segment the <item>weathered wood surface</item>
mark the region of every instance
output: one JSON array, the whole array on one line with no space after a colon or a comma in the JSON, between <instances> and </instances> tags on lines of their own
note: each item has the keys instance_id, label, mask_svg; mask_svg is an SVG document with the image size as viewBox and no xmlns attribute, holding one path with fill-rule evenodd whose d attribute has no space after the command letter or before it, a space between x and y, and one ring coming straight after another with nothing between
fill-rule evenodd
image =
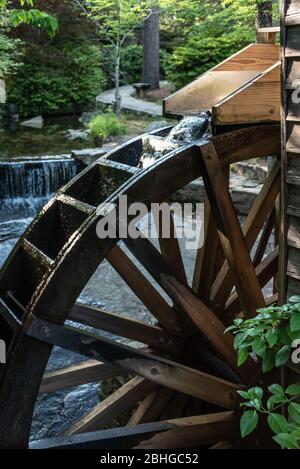
<instances>
[{"instance_id":1,"label":"weathered wood surface","mask_svg":"<svg viewBox=\"0 0 300 469\"><path fill-rule=\"evenodd\" d=\"M72 424L64 433L67 436L80 433L90 432L102 429L108 424L112 423L114 419L118 417L124 410L128 411L133 407L157 386L156 384L139 377L135 377L114 392L100 403L95 406L94 408Z\"/></svg>"},{"instance_id":2,"label":"weathered wood surface","mask_svg":"<svg viewBox=\"0 0 300 469\"><path fill-rule=\"evenodd\" d=\"M235 421L234 420L235 414L232 412L224 412L203 416L187 417L185 418L118 428L79 435L68 436L33 442L29 445L31 449L73 449L77 448L92 449L123 449L135 447L172 449L174 446L179 449L183 448L196 447L217 443L224 434L229 438L233 438ZM163 440L157 441L153 441L152 436L162 434ZM166 433L165 440L163 434Z\"/></svg>"},{"instance_id":3,"label":"weathered wood surface","mask_svg":"<svg viewBox=\"0 0 300 469\"><path fill-rule=\"evenodd\" d=\"M31 336L53 345L57 345L85 356L107 362L128 372L136 374L150 381L207 401L227 409L233 409L237 406L238 398L236 391L239 386L166 359L131 348L91 334L82 334L80 329L72 328L64 328L45 321L35 319L27 324L27 333Z\"/></svg>"},{"instance_id":4,"label":"weathered wood surface","mask_svg":"<svg viewBox=\"0 0 300 469\"><path fill-rule=\"evenodd\" d=\"M213 109L214 118L217 124L221 125L237 123L236 124L257 122L276 121L280 121L280 62L278 62L260 76L251 81L252 82L237 91L216 104ZM252 105L255 101L255 106Z\"/></svg>"},{"instance_id":5,"label":"weathered wood surface","mask_svg":"<svg viewBox=\"0 0 300 469\"><path fill-rule=\"evenodd\" d=\"M41 383L39 394L55 392L64 389L77 386L88 383L95 382L115 377L121 374L120 369L112 366L111 365L94 360L90 360L64 368L46 372Z\"/></svg>"}]
</instances>

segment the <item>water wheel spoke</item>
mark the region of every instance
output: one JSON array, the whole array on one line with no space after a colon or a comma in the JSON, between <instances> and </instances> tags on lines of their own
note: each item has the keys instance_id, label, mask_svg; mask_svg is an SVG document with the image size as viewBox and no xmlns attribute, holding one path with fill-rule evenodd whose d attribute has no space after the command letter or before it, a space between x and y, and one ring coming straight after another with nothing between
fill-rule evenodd
<instances>
[{"instance_id":1,"label":"water wheel spoke","mask_svg":"<svg viewBox=\"0 0 300 469\"><path fill-rule=\"evenodd\" d=\"M207 172L203 176L205 185L218 228L220 239L224 253L233 275L235 285L240 299L243 311L247 317L255 315L257 309L265 305L264 299L250 256L246 242L229 192L226 186L226 182L218 155L212 142L201 147L201 151L205 167Z\"/></svg>"},{"instance_id":2,"label":"water wheel spoke","mask_svg":"<svg viewBox=\"0 0 300 469\"><path fill-rule=\"evenodd\" d=\"M255 267L260 264L263 258L265 253L272 233L275 225L276 210L274 208L268 218L263 228L261 236L254 255L253 259L253 263Z\"/></svg>"},{"instance_id":3,"label":"water wheel spoke","mask_svg":"<svg viewBox=\"0 0 300 469\"><path fill-rule=\"evenodd\" d=\"M195 294L192 290L185 285L181 284L175 276L168 265L150 241L147 238L141 237L135 240L128 238L125 242L128 247L136 257L173 300L184 315L192 320L194 324L204 335L208 340L211 347L241 376L247 379L253 372L251 361L242 368L237 367L236 353L233 348L233 337L229 334L224 334L225 329L223 324L215 315Z\"/></svg>"},{"instance_id":4,"label":"water wheel spoke","mask_svg":"<svg viewBox=\"0 0 300 469\"><path fill-rule=\"evenodd\" d=\"M213 283L220 268L223 263L224 257L216 225L207 195L206 194L204 205L204 244L198 248L196 258L193 277L193 289L197 296L208 306L210 306L210 294Z\"/></svg>"},{"instance_id":5,"label":"water wheel spoke","mask_svg":"<svg viewBox=\"0 0 300 469\"><path fill-rule=\"evenodd\" d=\"M133 262L120 247L116 245L107 255L107 259L114 268L136 295L159 322L163 326L167 329L176 333L179 333L181 329L178 319L178 315L147 279Z\"/></svg>"},{"instance_id":6,"label":"water wheel spoke","mask_svg":"<svg viewBox=\"0 0 300 469\"><path fill-rule=\"evenodd\" d=\"M259 282L262 289L270 280L271 280L278 271L278 266L279 248L278 246L273 250L272 250L264 260L256 267L255 271ZM226 304L225 312L224 313L224 317L227 323L234 319L241 311L241 308L239 298L235 291L229 298Z\"/></svg>"},{"instance_id":7,"label":"water wheel spoke","mask_svg":"<svg viewBox=\"0 0 300 469\"><path fill-rule=\"evenodd\" d=\"M224 449L232 449L233 445L234 444L230 441L220 441L208 449L215 450Z\"/></svg>"},{"instance_id":8,"label":"water wheel spoke","mask_svg":"<svg viewBox=\"0 0 300 469\"><path fill-rule=\"evenodd\" d=\"M155 224L159 239L159 243L162 256L166 261L182 283L187 284L187 279L184 265L180 248L178 240L176 233L176 229L174 221L174 216L170 209L168 220L163 220L162 212L160 210L158 218L154 217ZM164 237L163 228L167 222L170 229L168 237Z\"/></svg>"},{"instance_id":9,"label":"water wheel spoke","mask_svg":"<svg viewBox=\"0 0 300 469\"><path fill-rule=\"evenodd\" d=\"M162 412L169 402L174 394L174 391L165 387L162 387L148 394L140 404L129 420L127 425L131 426L140 424L145 423L149 423L158 420L158 419Z\"/></svg>"},{"instance_id":10,"label":"water wheel spoke","mask_svg":"<svg viewBox=\"0 0 300 469\"><path fill-rule=\"evenodd\" d=\"M164 448L160 443L152 440L153 435L166 434L165 443L168 448L189 448L191 444L195 447L203 445L213 444L220 440L225 433L228 438L233 438L234 434L235 418L235 413L230 411L211 414L170 420L123 427L76 435L59 437L33 442L29 445L31 449L115 449L128 449L133 447L158 448Z\"/></svg>"},{"instance_id":11,"label":"water wheel spoke","mask_svg":"<svg viewBox=\"0 0 300 469\"><path fill-rule=\"evenodd\" d=\"M268 215L273 208L280 189L280 164L276 162L260 193L255 200L245 221L242 227L242 232L244 236L247 247L250 252ZM216 311L222 314L226 302L234 284L234 276L230 269L227 261L225 261L212 287L211 294L211 301Z\"/></svg>"},{"instance_id":12,"label":"water wheel spoke","mask_svg":"<svg viewBox=\"0 0 300 469\"><path fill-rule=\"evenodd\" d=\"M125 338L146 344L150 347L162 352L170 353L174 355L179 353L183 344L183 339L165 330L160 327L151 325L133 318L122 316L101 310L101 309L77 303L73 308L69 315L69 319L76 322L90 326L94 328L106 331Z\"/></svg>"},{"instance_id":13,"label":"water wheel spoke","mask_svg":"<svg viewBox=\"0 0 300 469\"><path fill-rule=\"evenodd\" d=\"M53 345L57 345L90 358L97 359L103 362L107 362L128 372L136 374L153 382L206 401L227 409L232 409L236 407L238 402L237 390L240 386L174 362L112 341L89 333L82 333L82 329L71 327L66 328L35 318L27 323L27 335Z\"/></svg>"},{"instance_id":14,"label":"water wheel spoke","mask_svg":"<svg viewBox=\"0 0 300 469\"><path fill-rule=\"evenodd\" d=\"M73 423L63 434L68 436L80 433L89 432L101 429L107 425L112 423L114 419L121 415L123 412L128 410L133 407L150 392L154 389L157 385L140 377L135 377L115 391L102 402L97 405L89 412Z\"/></svg>"},{"instance_id":15,"label":"water wheel spoke","mask_svg":"<svg viewBox=\"0 0 300 469\"><path fill-rule=\"evenodd\" d=\"M45 373L39 390L39 394L56 392L60 390L85 384L95 382L120 376L122 373L119 368L113 367L112 365L94 360L89 360L81 363L73 365L63 368L49 371Z\"/></svg>"},{"instance_id":16,"label":"water wheel spoke","mask_svg":"<svg viewBox=\"0 0 300 469\"><path fill-rule=\"evenodd\" d=\"M155 449L159 448L168 449L195 447L212 444L220 440L225 434L232 438L234 433L234 414L230 413L218 413L214 414L193 417L173 420L169 422L189 421L188 425L183 432L179 426L175 424L173 428L162 433L158 433L149 439L142 442L135 448L140 449Z\"/></svg>"}]
</instances>

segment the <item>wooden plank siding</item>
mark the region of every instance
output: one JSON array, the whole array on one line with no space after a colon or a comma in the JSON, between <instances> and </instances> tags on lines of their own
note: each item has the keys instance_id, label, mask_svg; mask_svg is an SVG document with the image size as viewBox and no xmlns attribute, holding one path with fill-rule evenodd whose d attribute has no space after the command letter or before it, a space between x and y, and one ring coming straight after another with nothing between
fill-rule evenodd
<instances>
[{"instance_id":1,"label":"wooden plank siding","mask_svg":"<svg viewBox=\"0 0 300 469\"><path fill-rule=\"evenodd\" d=\"M283 197L284 203L282 207L284 235L282 241L281 251L283 255L282 262L282 301L294 294L299 294L300 290L300 0L283 0L281 12L281 46L282 68L282 127L283 147L282 158L283 180Z\"/></svg>"}]
</instances>

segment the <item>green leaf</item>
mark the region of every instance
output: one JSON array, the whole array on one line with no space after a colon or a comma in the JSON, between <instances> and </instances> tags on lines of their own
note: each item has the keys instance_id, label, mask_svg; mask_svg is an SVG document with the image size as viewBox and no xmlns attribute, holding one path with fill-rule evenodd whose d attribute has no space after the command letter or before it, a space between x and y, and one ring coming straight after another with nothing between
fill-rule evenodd
<instances>
[{"instance_id":1,"label":"green leaf","mask_svg":"<svg viewBox=\"0 0 300 469\"><path fill-rule=\"evenodd\" d=\"M292 332L299 331L300 329L300 312L297 312L292 315L290 322L290 328Z\"/></svg>"},{"instance_id":2,"label":"green leaf","mask_svg":"<svg viewBox=\"0 0 300 469\"><path fill-rule=\"evenodd\" d=\"M290 359L291 355L291 347L286 345L285 345L276 353L275 362L276 367L279 367L285 364Z\"/></svg>"},{"instance_id":3,"label":"green leaf","mask_svg":"<svg viewBox=\"0 0 300 469\"><path fill-rule=\"evenodd\" d=\"M249 354L247 350L246 349L242 349L238 351L238 359L237 363L239 367L247 360Z\"/></svg>"},{"instance_id":4,"label":"green leaf","mask_svg":"<svg viewBox=\"0 0 300 469\"><path fill-rule=\"evenodd\" d=\"M295 295L291 297L290 297L288 301L290 302L288 303L300 303L300 297L299 295Z\"/></svg>"},{"instance_id":5,"label":"green leaf","mask_svg":"<svg viewBox=\"0 0 300 469\"><path fill-rule=\"evenodd\" d=\"M239 326L245 321L242 319L235 319L233 322L235 326Z\"/></svg>"},{"instance_id":6,"label":"green leaf","mask_svg":"<svg viewBox=\"0 0 300 469\"><path fill-rule=\"evenodd\" d=\"M290 434L286 433L281 433L273 437L273 440L277 443L283 448L288 449L298 449L299 447L296 438Z\"/></svg>"},{"instance_id":7,"label":"green leaf","mask_svg":"<svg viewBox=\"0 0 300 469\"><path fill-rule=\"evenodd\" d=\"M236 335L234 341L234 350L238 350L239 346L247 339L247 335L243 333L240 333Z\"/></svg>"},{"instance_id":8,"label":"green leaf","mask_svg":"<svg viewBox=\"0 0 300 469\"><path fill-rule=\"evenodd\" d=\"M280 342L285 345L289 346L291 344L291 340L288 333L289 326L288 326L281 328L279 331L279 342Z\"/></svg>"},{"instance_id":9,"label":"green leaf","mask_svg":"<svg viewBox=\"0 0 300 469\"><path fill-rule=\"evenodd\" d=\"M296 384L293 384L287 387L289 388L286 389L286 393L291 396L295 396L299 394L300 396L300 383Z\"/></svg>"},{"instance_id":10,"label":"green leaf","mask_svg":"<svg viewBox=\"0 0 300 469\"><path fill-rule=\"evenodd\" d=\"M264 373L266 373L275 367L275 354L277 353L272 350L268 350L270 351L267 351L262 361L263 374Z\"/></svg>"},{"instance_id":11,"label":"green leaf","mask_svg":"<svg viewBox=\"0 0 300 469\"><path fill-rule=\"evenodd\" d=\"M288 412L290 417L298 424L299 424L300 416L300 404L293 402L291 402L288 406Z\"/></svg>"},{"instance_id":12,"label":"green leaf","mask_svg":"<svg viewBox=\"0 0 300 469\"><path fill-rule=\"evenodd\" d=\"M275 405L283 402L283 397L278 395L274 395L270 397L267 402L267 407L269 411L272 411Z\"/></svg>"},{"instance_id":13,"label":"green leaf","mask_svg":"<svg viewBox=\"0 0 300 469\"><path fill-rule=\"evenodd\" d=\"M237 391L237 392L242 398L247 400L251 398L250 397L248 391Z\"/></svg>"},{"instance_id":14,"label":"green leaf","mask_svg":"<svg viewBox=\"0 0 300 469\"><path fill-rule=\"evenodd\" d=\"M288 433L290 429L289 423L287 421L281 414L277 413L270 413L267 419L268 423L268 424L273 432L276 434L281 433Z\"/></svg>"},{"instance_id":15,"label":"green leaf","mask_svg":"<svg viewBox=\"0 0 300 469\"><path fill-rule=\"evenodd\" d=\"M236 326L234 325L230 326L229 327L225 329L224 334L225 334L231 331L236 329Z\"/></svg>"},{"instance_id":16,"label":"green leaf","mask_svg":"<svg viewBox=\"0 0 300 469\"><path fill-rule=\"evenodd\" d=\"M240 423L241 436L244 438L248 435L254 431L257 426L258 422L258 415L256 411L249 410L249 411L244 412L241 418Z\"/></svg>"},{"instance_id":17,"label":"green leaf","mask_svg":"<svg viewBox=\"0 0 300 469\"><path fill-rule=\"evenodd\" d=\"M265 353L266 349L266 345L263 337L256 337L252 343L252 349L254 354L260 357L263 357Z\"/></svg>"},{"instance_id":18,"label":"green leaf","mask_svg":"<svg viewBox=\"0 0 300 469\"><path fill-rule=\"evenodd\" d=\"M272 347L277 343L279 335L277 330L273 328L267 331L266 338L268 343L270 347Z\"/></svg>"},{"instance_id":19,"label":"green leaf","mask_svg":"<svg viewBox=\"0 0 300 469\"><path fill-rule=\"evenodd\" d=\"M270 386L269 385L268 390L273 394L279 396L284 396L285 390L284 392L284 388L280 385L278 384L274 384Z\"/></svg>"}]
</instances>

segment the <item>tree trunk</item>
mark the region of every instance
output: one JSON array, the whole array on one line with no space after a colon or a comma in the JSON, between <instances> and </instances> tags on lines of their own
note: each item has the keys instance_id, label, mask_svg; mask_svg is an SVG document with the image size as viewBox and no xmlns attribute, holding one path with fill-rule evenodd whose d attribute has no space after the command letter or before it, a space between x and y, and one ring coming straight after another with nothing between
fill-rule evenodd
<instances>
[{"instance_id":1,"label":"tree trunk","mask_svg":"<svg viewBox=\"0 0 300 469\"><path fill-rule=\"evenodd\" d=\"M115 101L114 105L115 111L116 116L119 118L121 117L121 105L120 84L120 48L118 48L116 52L115 67Z\"/></svg>"},{"instance_id":2,"label":"tree trunk","mask_svg":"<svg viewBox=\"0 0 300 469\"><path fill-rule=\"evenodd\" d=\"M272 11L272 2L273 1L269 0L267 1L257 2L256 29L261 28L271 27L272 25L273 18ZM259 34L257 31L257 42L274 42L274 37L275 39L274 33L272 33L273 35L262 33L264 34Z\"/></svg>"},{"instance_id":3,"label":"tree trunk","mask_svg":"<svg viewBox=\"0 0 300 469\"><path fill-rule=\"evenodd\" d=\"M257 26L261 28L264 27L271 27L272 25L272 1L267 1L257 2Z\"/></svg>"},{"instance_id":4,"label":"tree trunk","mask_svg":"<svg viewBox=\"0 0 300 469\"><path fill-rule=\"evenodd\" d=\"M153 7L150 16L144 21L143 36L143 82L150 84L150 89L159 89L160 64L160 59L159 55L160 49L160 37L159 14L159 10L157 7Z\"/></svg>"}]
</instances>

